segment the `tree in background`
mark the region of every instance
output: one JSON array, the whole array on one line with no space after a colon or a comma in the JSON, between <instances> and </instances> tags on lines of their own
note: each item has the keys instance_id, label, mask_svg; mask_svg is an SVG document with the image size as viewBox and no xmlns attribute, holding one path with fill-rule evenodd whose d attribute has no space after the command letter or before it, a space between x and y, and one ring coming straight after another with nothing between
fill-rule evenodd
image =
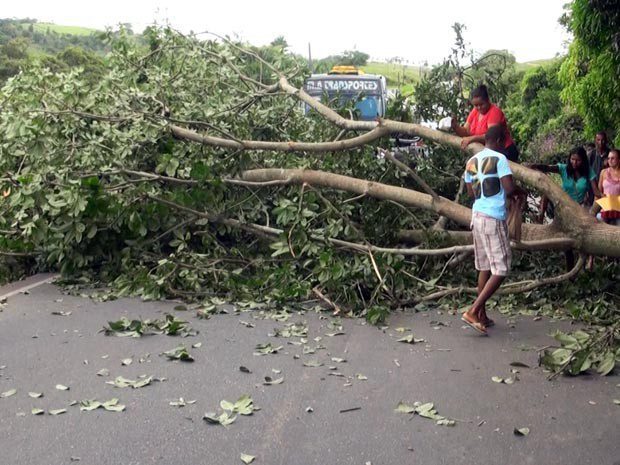
<instances>
[{"instance_id":1,"label":"tree in background","mask_svg":"<svg viewBox=\"0 0 620 465\"><path fill-rule=\"evenodd\" d=\"M561 21L574 36L568 55L560 69L560 81L563 86L562 96L565 101L574 107L584 120L586 137L592 137L599 130L611 130L615 135L615 143L620 145L620 134L617 130L620 125L620 82L618 78L620 74L620 10L617 0L574 0L568 7L568 11Z\"/></svg>"},{"instance_id":2,"label":"tree in background","mask_svg":"<svg viewBox=\"0 0 620 465\"><path fill-rule=\"evenodd\" d=\"M450 55L424 75L420 81L415 87L414 93L416 102L416 118L427 121L435 121L446 116L456 115L459 119L463 120L471 110L468 98L470 90L480 84L484 84L488 87L491 99L495 103L503 105L509 94L515 90L518 84L519 77L515 70L515 57L505 50L489 50L477 59L474 54L468 47L463 35L465 28L464 24L456 23L452 26L456 36Z\"/></svg>"},{"instance_id":3,"label":"tree in background","mask_svg":"<svg viewBox=\"0 0 620 465\"><path fill-rule=\"evenodd\" d=\"M0 46L0 82L2 82L18 73L20 68L27 62L28 56L27 49L28 51L29 44L27 39L23 37L18 37L9 40L6 44Z\"/></svg>"},{"instance_id":4,"label":"tree in background","mask_svg":"<svg viewBox=\"0 0 620 465\"><path fill-rule=\"evenodd\" d=\"M525 72L516 91L510 95L505 109L508 120L510 122L512 134L527 159L543 160L548 161L561 153L565 153L573 146L583 143L583 123L581 117L563 103L561 97L562 86L558 78L558 73L563 63L564 59L557 59L549 64L531 69Z\"/></svg>"},{"instance_id":5,"label":"tree in background","mask_svg":"<svg viewBox=\"0 0 620 465\"><path fill-rule=\"evenodd\" d=\"M80 35L60 33L53 30L48 26L45 31L36 27L37 21L33 19L0 19L0 85L9 78L15 75L26 66L37 59L42 59L53 71L63 71L70 67L82 66L88 74L92 72L94 77L97 73L97 68L101 68L102 57L108 50L107 45L102 35L94 32L89 35Z\"/></svg>"},{"instance_id":6,"label":"tree in background","mask_svg":"<svg viewBox=\"0 0 620 465\"><path fill-rule=\"evenodd\" d=\"M329 72L333 66L340 65L361 67L366 65L370 57L369 54L355 50L348 50L339 55L331 55L316 62L314 71L318 73Z\"/></svg>"}]
</instances>

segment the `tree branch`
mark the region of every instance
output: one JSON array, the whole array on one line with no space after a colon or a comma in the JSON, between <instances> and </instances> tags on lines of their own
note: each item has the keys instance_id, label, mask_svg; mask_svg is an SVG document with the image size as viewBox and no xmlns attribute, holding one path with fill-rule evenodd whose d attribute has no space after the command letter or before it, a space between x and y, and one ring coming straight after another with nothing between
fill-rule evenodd
<instances>
[{"instance_id":1,"label":"tree branch","mask_svg":"<svg viewBox=\"0 0 620 465\"><path fill-rule=\"evenodd\" d=\"M528 281L515 283L508 283L500 287L494 295L507 295L528 292L540 287L552 284L557 284L568 280L577 275L583 267L585 255L581 254L575 266L569 272L555 276ZM409 305L425 301L437 300L447 296L464 293L474 295L478 293L477 289L472 287L459 287L455 288L445 289L414 300L406 303Z\"/></svg>"},{"instance_id":2,"label":"tree branch","mask_svg":"<svg viewBox=\"0 0 620 465\"><path fill-rule=\"evenodd\" d=\"M174 125L170 125L170 130L175 137L188 140L206 145L239 150L272 151L293 152L291 151L306 152L317 152L340 151L348 150L366 145L390 133L389 129L378 127L362 135L353 138L330 142L278 142L262 141L240 140L233 140L199 134L194 131L190 130Z\"/></svg>"},{"instance_id":3,"label":"tree branch","mask_svg":"<svg viewBox=\"0 0 620 465\"><path fill-rule=\"evenodd\" d=\"M414 170L405 164L395 158L392 152L380 148L379 150L384 156L387 159L393 163L399 168L413 178L418 184L422 189L425 192L433 197L433 199L438 199L439 196Z\"/></svg>"}]
</instances>

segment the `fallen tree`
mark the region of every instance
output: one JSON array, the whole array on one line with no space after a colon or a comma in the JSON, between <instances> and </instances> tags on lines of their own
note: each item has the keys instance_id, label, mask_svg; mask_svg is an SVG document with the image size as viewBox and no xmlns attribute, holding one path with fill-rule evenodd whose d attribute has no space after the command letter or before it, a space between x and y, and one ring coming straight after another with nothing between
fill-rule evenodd
<instances>
[{"instance_id":1,"label":"fallen tree","mask_svg":"<svg viewBox=\"0 0 620 465\"><path fill-rule=\"evenodd\" d=\"M347 118L303 92L303 68L293 57L276 48L256 49L224 40L198 40L167 29L152 29L147 35L150 49L144 50L124 36L113 38L107 73L97 83L83 80L79 71L59 75L40 68L24 71L3 88L0 154L2 201L0 253L15 258L27 254L35 269L57 268L67 277L101 281L112 289L108 295L139 294L146 298L173 296L202 301L213 298L291 301L321 295L321 300L379 318L387 308L476 292L462 281L473 276L472 266L457 258L471 252L468 228L472 210L456 199L463 186L459 182L466 156L459 154L460 138L418 125L391 120L359 121ZM522 238L512 246L525 252L575 249L579 253L620 257L620 230L594 221L545 175L513 164L514 177L555 202L557 217L551 225L524 224ZM506 284L499 293L524 293L572 279L581 271L581 262L567 273L554 263L517 271L515 281ZM419 159L414 170L378 148L388 144L387 136L394 132L418 135L437 144L430 159ZM310 106L315 114L306 117L298 110L301 103ZM414 247L403 245L404 238L425 244ZM480 145L471 144L470 154L480 150Z\"/></svg>"}]
</instances>

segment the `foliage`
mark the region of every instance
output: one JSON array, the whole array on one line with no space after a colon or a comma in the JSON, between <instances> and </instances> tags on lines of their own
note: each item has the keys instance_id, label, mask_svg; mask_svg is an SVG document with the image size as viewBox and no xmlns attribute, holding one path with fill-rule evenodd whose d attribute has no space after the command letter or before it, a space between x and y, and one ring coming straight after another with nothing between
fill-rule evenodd
<instances>
[{"instance_id":1,"label":"foliage","mask_svg":"<svg viewBox=\"0 0 620 465\"><path fill-rule=\"evenodd\" d=\"M545 350L540 363L555 374L562 372L571 375L577 375L593 368L602 376L610 374L620 359L620 325L616 323L606 327L602 327L587 331L580 330L569 333L556 331L554 338L560 343L560 347Z\"/></svg>"},{"instance_id":2,"label":"foliage","mask_svg":"<svg viewBox=\"0 0 620 465\"><path fill-rule=\"evenodd\" d=\"M65 28L51 24L37 23L36 20L28 19L0 19L0 44L5 44L11 41L19 38L23 39L35 49L42 53L54 54L58 53L69 47L79 47L89 51L103 53L107 51L105 42L101 40L101 32L94 30L86 30L83 28Z\"/></svg>"},{"instance_id":3,"label":"foliage","mask_svg":"<svg viewBox=\"0 0 620 465\"><path fill-rule=\"evenodd\" d=\"M103 330L106 335L113 335L127 337L139 337L150 334L164 334L172 336L180 335L187 336L198 334L192 330L188 322L175 317L174 315L166 314L164 320L130 320L124 317L116 321L110 321L107 326Z\"/></svg>"},{"instance_id":4,"label":"foliage","mask_svg":"<svg viewBox=\"0 0 620 465\"><path fill-rule=\"evenodd\" d=\"M284 139L316 141L335 138L338 131L319 119L303 117L296 103L280 96L253 93L234 67L267 84L275 82L272 71L259 65L233 44L212 41L200 42L169 30L147 29L148 49L144 49L126 36L107 36L112 50L104 77L92 82L81 69L55 73L36 63L8 83L3 90L7 103L0 120L0 129L6 135L0 146L2 189L12 191L1 203L0 229L13 230L14 241L2 244L4 250L34 254L39 269L56 268L66 276L88 275L112 286L118 294L158 298L172 295L198 300L214 296L239 299L272 299L284 301L308 296L316 283L336 300L352 303L358 311L380 298L370 256L361 254L353 257L326 244L308 240L308 233L352 239L365 235L371 240L389 241L397 230L414 222L411 216L402 217L400 207L368 199L335 209L348 195L335 193L328 198L310 189L301 193L298 188L264 189L260 198L246 188L225 185L221 180L244 168L260 166L303 166L333 170L360 177L404 183L402 176L373 155L372 147L310 159L300 154L272 153L233 153L176 140L169 135L168 122L161 116L164 106L176 121L207 121L216 129L239 138L259 140ZM186 206L255 223L271 222L288 233L273 247L244 232L209 223L145 197L161 197ZM375 259L390 287L403 292L410 288L402 271L403 257L378 255ZM259 53L302 85L304 65L275 45ZM140 182L120 169L156 173L197 183L196 187L160 182ZM91 119L65 113L68 108L104 117ZM389 219L377 227L367 220L376 216ZM200 123L187 124L201 130Z\"/></svg>"},{"instance_id":5,"label":"foliage","mask_svg":"<svg viewBox=\"0 0 620 465\"><path fill-rule=\"evenodd\" d=\"M562 103L561 96L562 86L558 78L558 73L564 60L557 60L547 65L538 67L530 70L525 73L516 91L510 95L505 111L511 127L512 134L521 150L525 159L540 160L547 162L555 161L559 157L563 158L566 153L574 146L583 143L583 124L581 118Z\"/></svg>"},{"instance_id":6,"label":"foliage","mask_svg":"<svg viewBox=\"0 0 620 465\"><path fill-rule=\"evenodd\" d=\"M587 137L592 138L599 130L608 130L616 136L616 143L620 143L620 134L615 131L620 125L620 109L617 104L620 100L620 84L617 77L620 73L620 11L616 0L573 0L563 21L575 37L570 46L569 53L561 68L560 79L564 87L562 97L583 117Z\"/></svg>"},{"instance_id":7,"label":"foliage","mask_svg":"<svg viewBox=\"0 0 620 465\"><path fill-rule=\"evenodd\" d=\"M366 53L356 50L348 50L339 55L332 55L315 62L314 67L314 72L319 73L326 73L330 71L332 67L338 65L362 67L366 65L370 56Z\"/></svg>"},{"instance_id":8,"label":"foliage","mask_svg":"<svg viewBox=\"0 0 620 465\"><path fill-rule=\"evenodd\" d=\"M87 34L76 34L71 27L62 33L51 25L44 25L30 19L14 20L1 19L0 24L0 84L15 75L35 61L41 60L44 66L56 72L65 71L75 67L82 67L91 79L98 79L103 73L103 54L108 50L100 32L92 30Z\"/></svg>"}]
</instances>

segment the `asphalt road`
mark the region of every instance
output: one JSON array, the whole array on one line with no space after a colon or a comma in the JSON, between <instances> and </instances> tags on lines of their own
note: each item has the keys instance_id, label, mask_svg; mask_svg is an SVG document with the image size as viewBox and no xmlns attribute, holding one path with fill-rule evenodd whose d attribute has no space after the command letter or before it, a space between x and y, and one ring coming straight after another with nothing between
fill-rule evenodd
<instances>
[{"instance_id":1,"label":"asphalt road","mask_svg":"<svg viewBox=\"0 0 620 465\"><path fill-rule=\"evenodd\" d=\"M574 378L562 377L550 382L537 363L537 348L552 343L549 333L557 328L567 328L569 323L518 317L512 328L501 315L494 315L497 325L487 339L463 328L456 316L434 312L394 314L385 330L366 325L362 320L342 319L343 334L329 337L331 319L314 312L292 314L286 323L260 318L258 311L217 315L206 321L196 318L194 312L174 311L175 303L123 299L105 303L63 294L56 286L47 284L10 296L0 315L0 393L17 389L17 394L0 399L0 465L112 464L117 465L173 464L178 465L242 464L240 453L256 456L254 464L282 465L488 464L551 465L620 464L620 407L612 402L620 397L620 377L589 375ZM107 322L121 317L162 318L166 311L187 320L200 334L185 338L157 335L139 338L106 336L99 331ZM202 418L206 411L218 411L222 399L233 401L248 393L260 409L251 416L239 416L231 426L209 425ZM436 425L433 420L393 411L399 402L433 402L439 414L458 421L454 427ZM326 346L312 354L304 354L302 345L289 344L300 337L276 338L267 335L291 322L308 322L308 347ZM103 401L116 398L127 407L124 412L82 411L70 402L91 399ZM141 388L120 388L104 383L119 376L136 380L142 374L166 379ZM196 360L192 363L169 361L158 354L184 343ZM528 364L532 368L519 368L518 379L513 385L493 383L492 376L509 377L514 360ZM407 333L396 332L397 327L411 328L415 337L426 340L412 345L395 341ZM278 354L253 356L256 344L283 345ZM265 376L285 378L281 385L262 385ZM182 408L168 405L179 398L197 401ZM513 435L514 427L528 427L531 433L524 438ZM0 288L0 296L19 289L15 286ZM54 416L47 411L63 408L68 412ZM44 415L31 415L33 407L46 410ZM321 367L304 367L308 361L321 362ZM30 398L27 392L42 392L42 398ZM67 391L56 390L57 383L70 387ZM103 368L109 369L109 376L96 375ZM120 361L132 357L133 362L125 367ZM252 373L240 372L239 367L246 366ZM332 357L347 359L339 364Z\"/></svg>"}]
</instances>

